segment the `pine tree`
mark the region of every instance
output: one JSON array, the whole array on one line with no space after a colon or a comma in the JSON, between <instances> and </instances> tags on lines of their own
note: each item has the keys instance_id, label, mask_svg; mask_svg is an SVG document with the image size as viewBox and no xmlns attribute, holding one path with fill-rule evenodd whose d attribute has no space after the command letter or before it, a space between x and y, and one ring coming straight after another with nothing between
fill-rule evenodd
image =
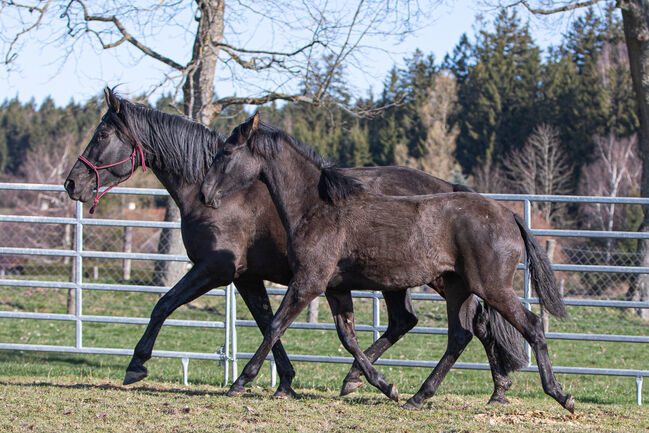
<instances>
[{"instance_id":1,"label":"pine tree","mask_svg":"<svg viewBox=\"0 0 649 433\"><path fill-rule=\"evenodd\" d=\"M504 9L495 20L493 32L482 30L474 44L469 44L465 36L455 48L453 57L447 57L445 63L455 75L459 86L458 93L459 109L453 120L459 127L456 155L465 173L471 173L477 165L497 161L510 150L521 146L534 127L538 116L539 85L541 74L540 50L533 42L527 25L522 25L515 12L510 13Z\"/></svg>"}]
</instances>

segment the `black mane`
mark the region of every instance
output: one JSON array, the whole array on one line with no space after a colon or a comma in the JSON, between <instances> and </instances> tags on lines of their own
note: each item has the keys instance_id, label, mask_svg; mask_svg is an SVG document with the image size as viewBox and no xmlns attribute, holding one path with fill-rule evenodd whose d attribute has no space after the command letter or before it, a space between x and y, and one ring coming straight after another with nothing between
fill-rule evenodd
<instances>
[{"instance_id":1,"label":"black mane","mask_svg":"<svg viewBox=\"0 0 649 433\"><path fill-rule=\"evenodd\" d=\"M302 143L294 137L283 131L263 122L259 122L258 128L248 142L252 152L266 159L274 159L281 151L285 143L291 147L321 170L321 174L318 185L319 196L323 200L333 204L343 201L364 188L363 184L356 178L343 174L339 168L332 162L324 159L312 148Z\"/></svg>"},{"instance_id":2,"label":"black mane","mask_svg":"<svg viewBox=\"0 0 649 433\"><path fill-rule=\"evenodd\" d=\"M190 183L197 183L201 182L218 149L223 143L226 137L218 132L178 115L171 114L120 98L120 109L118 114L110 108L104 117L105 121L115 126L120 133L132 141L138 139L146 152L150 154L151 159L172 173L180 176Z\"/></svg>"}]
</instances>

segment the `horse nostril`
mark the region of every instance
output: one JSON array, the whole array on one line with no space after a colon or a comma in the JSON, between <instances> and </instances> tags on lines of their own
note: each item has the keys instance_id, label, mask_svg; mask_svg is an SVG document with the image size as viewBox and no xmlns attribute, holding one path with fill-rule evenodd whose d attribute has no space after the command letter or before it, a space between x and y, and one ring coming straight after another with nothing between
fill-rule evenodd
<instances>
[{"instance_id":1,"label":"horse nostril","mask_svg":"<svg viewBox=\"0 0 649 433\"><path fill-rule=\"evenodd\" d=\"M74 190L74 181L70 179L68 179L64 182L64 186L65 190L69 193L72 193Z\"/></svg>"}]
</instances>

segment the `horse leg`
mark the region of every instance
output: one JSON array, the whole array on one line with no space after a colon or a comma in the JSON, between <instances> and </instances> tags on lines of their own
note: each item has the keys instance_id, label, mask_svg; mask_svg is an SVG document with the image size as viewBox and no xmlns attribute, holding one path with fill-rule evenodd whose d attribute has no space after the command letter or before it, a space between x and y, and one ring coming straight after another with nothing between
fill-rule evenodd
<instances>
[{"instance_id":1,"label":"horse leg","mask_svg":"<svg viewBox=\"0 0 649 433\"><path fill-rule=\"evenodd\" d=\"M494 384L494 391L488 404L510 404L504 394L513 384L507 372L522 368L526 363L524 348L520 340L520 336L513 328L507 329L510 325L497 313L490 315L480 304L475 296L474 299L473 333L477 337L484 347L490 367L492 377ZM445 288L441 277L428 285L446 299Z\"/></svg>"},{"instance_id":2,"label":"horse leg","mask_svg":"<svg viewBox=\"0 0 649 433\"><path fill-rule=\"evenodd\" d=\"M230 263L230 270L215 277L213 271L214 267L211 258L207 259L195 264L174 286L174 287L158 300L151 314L151 318L143 335L135 347L134 353L127 369L123 384L128 385L144 379L148 373L144 363L150 359L155 341L162 326L167 317L179 307L199 297L214 287L230 284L234 273L234 264ZM229 269L227 265L220 269Z\"/></svg>"},{"instance_id":3,"label":"horse leg","mask_svg":"<svg viewBox=\"0 0 649 433\"><path fill-rule=\"evenodd\" d=\"M510 288L503 291L486 292L483 298L519 331L531 346L535 354L544 392L553 398L567 410L574 414L574 397L569 394L564 394L561 386L554 375L547 349L547 345L541 320L533 313L524 307L513 290Z\"/></svg>"},{"instance_id":4,"label":"horse leg","mask_svg":"<svg viewBox=\"0 0 649 433\"><path fill-rule=\"evenodd\" d=\"M253 279L255 280L235 280L235 284L237 288L263 335L266 331L273 316L271 307L267 292L262 280ZM272 350L280 379L280 383L274 395L277 398L294 398L296 395L291 386L292 381L295 375L295 372L285 351L280 340L273 345Z\"/></svg>"},{"instance_id":5,"label":"horse leg","mask_svg":"<svg viewBox=\"0 0 649 433\"><path fill-rule=\"evenodd\" d=\"M511 387L512 381L508 373L506 366L499 360L497 342L492 332L489 331L489 316L486 310L480 304L477 299L473 297L475 308L475 315L473 319L473 331L476 336L484 347L488 360L494 385L494 390L487 404L501 404L506 405L510 403L505 396L505 392Z\"/></svg>"},{"instance_id":6,"label":"horse leg","mask_svg":"<svg viewBox=\"0 0 649 433\"><path fill-rule=\"evenodd\" d=\"M245 385L254 379L257 375L265 359L272 347L279 339L288 327L306 307L310 301L325 291L325 287L322 284L318 285L317 281L326 281L326 278L319 278L305 279L305 283L297 283L295 275L278 309L266 330L263 341L253 356L243 369L241 374L232 385L227 394L229 396L237 396L242 394L245 390Z\"/></svg>"},{"instance_id":7,"label":"horse leg","mask_svg":"<svg viewBox=\"0 0 649 433\"><path fill-rule=\"evenodd\" d=\"M363 372L369 382L380 390L387 396L393 400L398 401L398 392L395 385L386 383L384 376L373 367L372 362L362 350L358 344L354 326L354 319L352 298L349 293L332 292L327 294L327 299L329 303L337 330L339 338L346 350L354 356L355 362Z\"/></svg>"},{"instance_id":8,"label":"horse leg","mask_svg":"<svg viewBox=\"0 0 649 433\"><path fill-rule=\"evenodd\" d=\"M444 279L449 287L453 278L453 289L447 291L448 342L446 350L440 361L415 395L402 406L407 409L419 409L424 400L434 395L439 386L472 338L472 320L474 313L472 309L474 305L472 296L458 277L448 277Z\"/></svg>"},{"instance_id":9,"label":"horse leg","mask_svg":"<svg viewBox=\"0 0 649 433\"><path fill-rule=\"evenodd\" d=\"M389 348L394 344L416 325L418 320L415 314L409 290L403 290L394 292L390 291L383 292L388 314L388 325L385 333L364 352L369 361L373 363ZM363 382L360 378L362 370L358 361L354 361L353 365L344 380L340 394L342 397L359 389L363 386ZM351 303L351 292L340 293L340 297L345 296L349 296Z\"/></svg>"}]
</instances>

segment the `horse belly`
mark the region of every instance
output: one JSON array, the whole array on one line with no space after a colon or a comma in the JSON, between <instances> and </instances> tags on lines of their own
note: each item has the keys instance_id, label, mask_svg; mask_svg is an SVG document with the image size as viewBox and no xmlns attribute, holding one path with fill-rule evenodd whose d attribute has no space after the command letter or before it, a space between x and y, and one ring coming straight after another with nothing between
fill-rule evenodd
<instances>
[{"instance_id":1,"label":"horse belly","mask_svg":"<svg viewBox=\"0 0 649 433\"><path fill-rule=\"evenodd\" d=\"M394 248L380 254L362 255L355 260L340 261L338 274L340 277L337 283L348 285L350 289L381 290L400 289L418 286L429 283L435 279L443 272L450 269L449 265L442 264L435 256L426 255L424 251L418 251L414 254L409 254L405 251Z\"/></svg>"}]
</instances>

